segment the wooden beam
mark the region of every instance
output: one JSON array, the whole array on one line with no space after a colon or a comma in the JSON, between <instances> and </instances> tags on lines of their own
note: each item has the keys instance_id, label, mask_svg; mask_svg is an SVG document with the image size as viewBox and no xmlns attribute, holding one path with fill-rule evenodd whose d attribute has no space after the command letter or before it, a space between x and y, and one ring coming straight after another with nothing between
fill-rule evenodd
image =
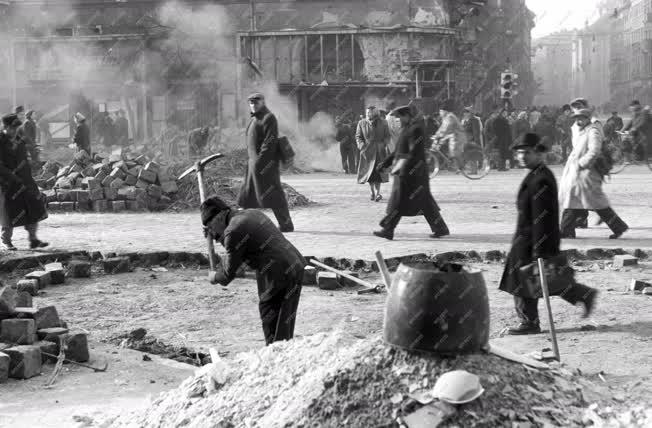
<instances>
[{"instance_id":1,"label":"wooden beam","mask_svg":"<svg viewBox=\"0 0 652 428\"><path fill-rule=\"evenodd\" d=\"M323 40L324 36L320 34L320 73L321 79L325 79L324 66L324 51Z\"/></svg>"},{"instance_id":2,"label":"wooden beam","mask_svg":"<svg viewBox=\"0 0 652 428\"><path fill-rule=\"evenodd\" d=\"M340 74L339 54L339 34L335 34L335 41L336 49L335 53L336 61L336 65L335 74L336 78L339 78Z\"/></svg>"},{"instance_id":3,"label":"wooden beam","mask_svg":"<svg viewBox=\"0 0 652 428\"><path fill-rule=\"evenodd\" d=\"M354 34L351 34L351 78L355 80L355 45Z\"/></svg>"},{"instance_id":4,"label":"wooden beam","mask_svg":"<svg viewBox=\"0 0 652 428\"><path fill-rule=\"evenodd\" d=\"M293 69L294 65L293 60L293 50L294 46L293 45L294 39L291 35L289 41L289 59L290 77L290 81L292 81L294 77L293 74Z\"/></svg>"},{"instance_id":5,"label":"wooden beam","mask_svg":"<svg viewBox=\"0 0 652 428\"><path fill-rule=\"evenodd\" d=\"M272 38L273 43L274 71L274 75L275 81L278 81L278 61L277 42L277 38L276 36Z\"/></svg>"},{"instance_id":6,"label":"wooden beam","mask_svg":"<svg viewBox=\"0 0 652 428\"><path fill-rule=\"evenodd\" d=\"M304 34L304 69L305 69L304 73L304 77L306 81L309 80L308 58L308 36Z\"/></svg>"}]
</instances>

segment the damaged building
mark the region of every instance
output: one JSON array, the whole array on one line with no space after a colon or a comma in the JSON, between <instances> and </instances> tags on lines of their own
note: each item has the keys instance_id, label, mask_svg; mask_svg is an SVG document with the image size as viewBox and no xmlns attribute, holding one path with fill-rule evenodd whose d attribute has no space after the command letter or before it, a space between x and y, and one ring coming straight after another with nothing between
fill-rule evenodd
<instances>
[{"instance_id":1,"label":"damaged building","mask_svg":"<svg viewBox=\"0 0 652 428\"><path fill-rule=\"evenodd\" d=\"M428 108L435 108L437 101L451 96L461 105L471 105L484 112L500 102L498 87L500 72L509 69L519 73L521 86L514 104L525 106L531 102L530 39L533 17L522 0L453 1L435 0L303 1L233 1L164 3L159 0L33 0L0 2L5 32L10 42L5 52L9 87L0 101L5 109L20 104L42 111L55 139L66 140L70 135L70 117L78 110L90 118L92 128L105 113L123 110L129 119L131 138L146 140L160 135L172 126L185 131L202 125L239 126L248 116L243 98L248 91L260 88L262 81L273 81L286 102L292 104L299 120L308 121L318 110L333 115L345 113L359 114L368 103L387 108L417 98L432 100Z\"/></svg>"}]
</instances>

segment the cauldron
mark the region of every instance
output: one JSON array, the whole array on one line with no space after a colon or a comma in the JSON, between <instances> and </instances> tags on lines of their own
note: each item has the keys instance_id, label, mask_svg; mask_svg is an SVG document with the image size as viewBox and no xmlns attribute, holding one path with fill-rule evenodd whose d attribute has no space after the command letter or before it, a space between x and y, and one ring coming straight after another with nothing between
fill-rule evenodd
<instances>
[{"instance_id":1,"label":"cauldron","mask_svg":"<svg viewBox=\"0 0 652 428\"><path fill-rule=\"evenodd\" d=\"M407 350L449 355L478 352L488 345L489 327L489 308L487 290L481 271L469 271L459 264L413 263L401 263L393 278L386 304L384 322L384 339L386 343Z\"/></svg>"}]
</instances>

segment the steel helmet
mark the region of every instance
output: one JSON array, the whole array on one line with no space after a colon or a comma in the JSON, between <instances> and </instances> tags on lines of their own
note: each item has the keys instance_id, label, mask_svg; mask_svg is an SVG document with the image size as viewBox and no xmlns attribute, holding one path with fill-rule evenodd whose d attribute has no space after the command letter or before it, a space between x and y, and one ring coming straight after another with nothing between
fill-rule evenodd
<instances>
[{"instance_id":1,"label":"steel helmet","mask_svg":"<svg viewBox=\"0 0 652 428\"><path fill-rule=\"evenodd\" d=\"M440 400L453 404L462 404L470 402L479 397L484 391L479 381L479 377L464 370L456 370L445 373L438 378L433 389L433 395Z\"/></svg>"}]
</instances>

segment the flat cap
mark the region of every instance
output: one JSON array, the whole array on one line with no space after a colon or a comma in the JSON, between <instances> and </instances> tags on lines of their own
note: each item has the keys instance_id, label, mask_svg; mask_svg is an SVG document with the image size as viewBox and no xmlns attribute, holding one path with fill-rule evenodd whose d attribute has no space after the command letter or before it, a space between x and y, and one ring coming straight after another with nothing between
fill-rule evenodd
<instances>
[{"instance_id":1,"label":"flat cap","mask_svg":"<svg viewBox=\"0 0 652 428\"><path fill-rule=\"evenodd\" d=\"M265 99L264 95L258 92L256 92L251 94L247 97L248 102L250 100L263 100Z\"/></svg>"},{"instance_id":2,"label":"flat cap","mask_svg":"<svg viewBox=\"0 0 652 428\"><path fill-rule=\"evenodd\" d=\"M21 125L22 123L18 118L17 114L13 113L6 115L2 117L2 122L5 128L12 127L17 127Z\"/></svg>"}]
</instances>

